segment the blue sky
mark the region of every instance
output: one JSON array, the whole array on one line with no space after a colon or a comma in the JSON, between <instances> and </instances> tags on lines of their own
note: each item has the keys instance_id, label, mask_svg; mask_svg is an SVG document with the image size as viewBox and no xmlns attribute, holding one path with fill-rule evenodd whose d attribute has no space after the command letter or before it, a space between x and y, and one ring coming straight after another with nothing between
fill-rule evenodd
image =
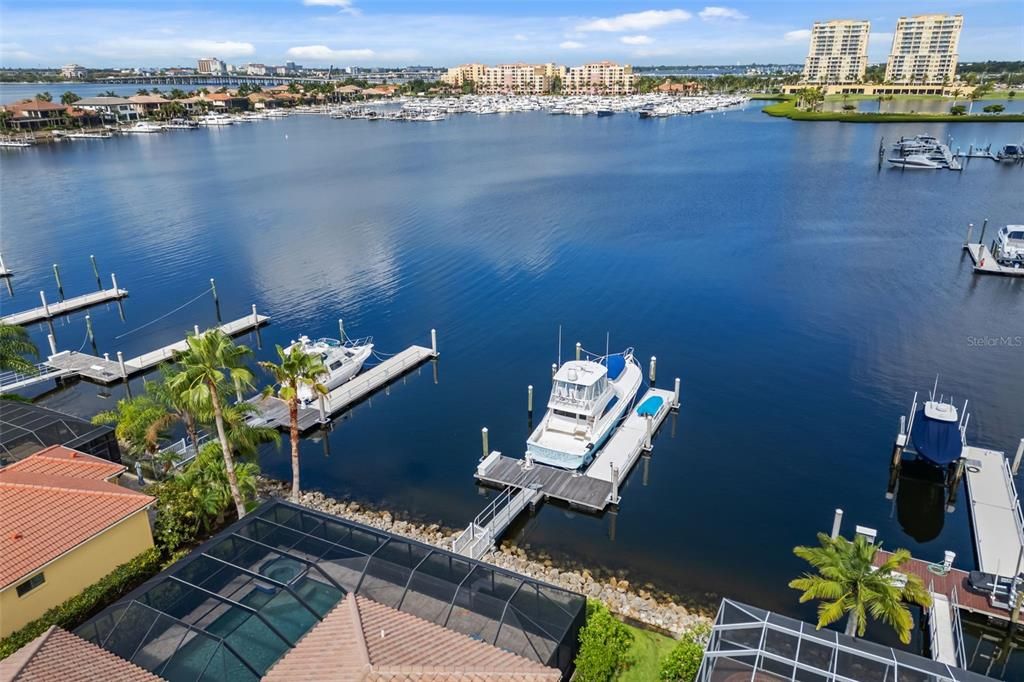
<instances>
[{"instance_id":1,"label":"blue sky","mask_svg":"<svg viewBox=\"0 0 1024 682\"><path fill-rule=\"evenodd\" d=\"M198 56L216 56L236 65L251 62L278 64L290 59L305 65L451 65L464 62L547 61L575 64L600 58L635 64L675 64L759 62L801 62L806 53L808 28L815 19L860 18L872 21L870 56L874 62L885 60L897 16L929 12L955 12L965 16L960 52L962 60L1024 59L1024 3L1020 0L963 0L959 2L895 0L875 1L837 0L739 1L710 5L685 2L582 0L247 0L169 1L155 0L0 0L0 63L4 66L56 66L73 61L89 67L118 66L193 65Z\"/></svg>"}]
</instances>

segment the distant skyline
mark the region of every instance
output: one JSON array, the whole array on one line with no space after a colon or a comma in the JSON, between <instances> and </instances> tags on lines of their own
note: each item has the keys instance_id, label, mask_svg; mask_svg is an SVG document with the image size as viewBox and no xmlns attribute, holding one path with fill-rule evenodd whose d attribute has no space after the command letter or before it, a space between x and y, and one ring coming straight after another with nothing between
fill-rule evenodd
<instances>
[{"instance_id":1,"label":"distant skyline","mask_svg":"<svg viewBox=\"0 0 1024 682\"><path fill-rule=\"evenodd\" d=\"M298 62L306 66L400 66L414 64L450 66L471 61L490 63L518 61L577 64L604 58L637 65L674 64L801 63L806 55L811 24L818 19L857 18L871 20L870 61L885 61L898 16L939 12L964 14L960 51L961 61L1024 59L1024 3L1019 0L973 0L928 2L891 0L815 2L811 0L730 2L719 5L666 2L543 0L473 2L466 0L189 0L0 0L0 67L58 67L71 61L89 67L195 66L197 57L214 56L233 64Z\"/></svg>"}]
</instances>

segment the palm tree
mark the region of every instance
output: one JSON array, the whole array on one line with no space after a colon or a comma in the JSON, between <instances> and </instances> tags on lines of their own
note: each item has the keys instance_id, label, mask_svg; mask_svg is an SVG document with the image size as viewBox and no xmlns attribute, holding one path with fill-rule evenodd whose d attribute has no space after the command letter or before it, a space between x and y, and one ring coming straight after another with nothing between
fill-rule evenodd
<instances>
[{"instance_id":1,"label":"palm tree","mask_svg":"<svg viewBox=\"0 0 1024 682\"><path fill-rule=\"evenodd\" d=\"M166 429L166 411L162 405L147 394L118 400L114 409L101 412L92 418L93 424L116 424L115 434L119 442L123 444L131 455L136 459L145 457L154 458L159 450L159 443Z\"/></svg>"},{"instance_id":2,"label":"palm tree","mask_svg":"<svg viewBox=\"0 0 1024 682\"><path fill-rule=\"evenodd\" d=\"M169 388L181 397L193 410L212 409L225 467L229 487L239 518L245 516L245 505L238 486L231 446L225 429L224 406L221 401L227 376L243 387L251 387L253 376L242 360L252 352L245 346L236 346L230 338L220 330L212 329L198 336L190 335L187 339L188 349L177 357L182 370L168 381Z\"/></svg>"},{"instance_id":3,"label":"palm tree","mask_svg":"<svg viewBox=\"0 0 1024 682\"><path fill-rule=\"evenodd\" d=\"M162 379L157 381L146 381L145 386L146 392L154 401L163 406L166 411L164 416L159 423L154 424L154 429L161 430L168 428L175 423L180 423L184 426L188 439L194 447L198 448L198 425L201 415L210 411L205 409L201 412L188 402L184 394L176 392L169 381L179 370L175 367L162 369Z\"/></svg>"},{"instance_id":4,"label":"palm tree","mask_svg":"<svg viewBox=\"0 0 1024 682\"><path fill-rule=\"evenodd\" d=\"M35 373L35 364L26 357L37 358L39 354L38 349L31 340L28 333L23 327L0 323L0 371L13 371L24 374Z\"/></svg>"},{"instance_id":5,"label":"palm tree","mask_svg":"<svg viewBox=\"0 0 1024 682\"><path fill-rule=\"evenodd\" d=\"M287 352L278 344L276 350L281 363L259 362L260 366L270 374L278 385L278 396L287 403L289 408L292 476L292 486L290 498L292 502L298 502L300 477L299 462L299 434L298 419L299 391L300 387L307 387L323 396L328 390L319 379L328 372L319 357L305 352L297 346ZM267 387L264 394L272 393L274 387Z\"/></svg>"},{"instance_id":6,"label":"palm tree","mask_svg":"<svg viewBox=\"0 0 1024 682\"><path fill-rule=\"evenodd\" d=\"M931 597L919 577L910 573L902 574L897 570L911 560L910 551L899 548L876 568L873 563L880 548L859 534L852 542L842 537L832 538L828 534L818 533L819 547L797 546L793 553L807 561L819 571L817 575L807 573L789 583L789 587L802 591L800 604L814 599L823 600L818 609L818 630L836 622L849 613L845 634L864 637L868 615L891 625L904 645L910 642L913 620L910 612L903 602L909 602L926 607L931 605Z\"/></svg>"},{"instance_id":7,"label":"palm tree","mask_svg":"<svg viewBox=\"0 0 1024 682\"><path fill-rule=\"evenodd\" d=\"M71 91L67 91L61 95L61 103L67 105L71 105L75 102L81 99L78 95Z\"/></svg>"}]
</instances>

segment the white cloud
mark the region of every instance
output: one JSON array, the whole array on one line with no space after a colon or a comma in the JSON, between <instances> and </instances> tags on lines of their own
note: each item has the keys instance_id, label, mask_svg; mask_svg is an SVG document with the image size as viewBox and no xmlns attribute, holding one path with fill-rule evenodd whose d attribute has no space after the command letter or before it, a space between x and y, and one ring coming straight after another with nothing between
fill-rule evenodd
<instances>
[{"instance_id":1,"label":"white cloud","mask_svg":"<svg viewBox=\"0 0 1024 682\"><path fill-rule=\"evenodd\" d=\"M328 61L337 59L350 60L368 59L375 56L375 51L366 48L358 49L332 49L325 45L294 46L287 50L287 56L310 61Z\"/></svg>"},{"instance_id":2,"label":"white cloud","mask_svg":"<svg viewBox=\"0 0 1024 682\"><path fill-rule=\"evenodd\" d=\"M251 43L239 41L227 41L204 39L175 39L117 38L101 41L91 46L84 46L82 50L96 56L109 58L114 57L120 59L143 59L217 56L223 59L228 59L253 55L256 47Z\"/></svg>"},{"instance_id":3,"label":"white cloud","mask_svg":"<svg viewBox=\"0 0 1024 682\"><path fill-rule=\"evenodd\" d=\"M216 55L222 58L228 58L252 55L256 51L253 43L230 41L198 40L189 40L184 42L184 47L196 56Z\"/></svg>"},{"instance_id":4,"label":"white cloud","mask_svg":"<svg viewBox=\"0 0 1024 682\"><path fill-rule=\"evenodd\" d=\"M529 37L527 35L520 33L518 33L513 36L513 40L520 41L528 41Z\"/></svg>"},{"instance_id":5,"label":"white cloud","mask_svg":"<svg viewBox=\"0 0 1024 682\"><path fill-rule=\"evenodd\" d=\"M692 16L689 12L679 9L671 10L649 10L640 12L624 14L609 18L598 18L577 26L576 30L583 32L595 31L612 32L619 32L637 30L647 30L672 23L690 20Z\"/></svg>"},{"instance_id":6,"label":"white cloud","mask_svg":"<svg viewBox=\"0 0 1024 682\"><path fill-rule=\"evenodd\" d=\"M303 0L303 5L310 6L333 7L337 8L342 12L354 15L360 15L360 10L354 6L353 0Z\"/></svg>"},{"instance_id":7,"label":"white cloud","mask_svg":"<svg viewBox=\"0 0 1024 682\"><path fill-rule=\"evenodd\" d=\"M559 47L563 49L580 49L586 46L582 43L576 41L568 40L559 44Z\"/></svg>"},{"instance_id":8,"label":"white cloud","mask_svg":"<svg viewBox=\"0 0 1024 682\"><path fill-rule=\"evenodd\" d=\"M631 36L624 36L619 39L621 43L628 45L647 45L653 43L654 41L651 37L644 35L635 35Z\"/></svg>"},{"instance_id":9,"label":"white cloud","mask_svg":"<svg viewBox=\"0 0 1024 682\"><path fill-rule=\"evenodd\" d=\"M698 13L701 19L705 21L711 21L719 19L732 20L744 20L749 17L738 10L731 8L715 6L707 6Z\"/></svg>"},{"instance_id":10,"label":"white cloud","mask_svg":"<svg viewBox=\"0 0 1024 682\"><path fill-rule=\"evenodd\" d=\"M783 38L785 42L801 42L809 39L812 30L806 29L800 29L791 31L785 33Z\"/></svg>"}]
</instances>

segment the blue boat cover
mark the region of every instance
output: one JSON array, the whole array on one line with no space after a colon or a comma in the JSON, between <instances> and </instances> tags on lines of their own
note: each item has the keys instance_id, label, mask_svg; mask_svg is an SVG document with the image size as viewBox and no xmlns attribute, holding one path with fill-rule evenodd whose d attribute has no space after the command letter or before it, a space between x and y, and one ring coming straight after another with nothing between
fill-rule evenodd
<instances>
[{"instance_id":1,"label":"blue boat cover","mask_svg":"<svg viewBox=\"0 0 1024 682\"><path fill-rule=\"evenodd\" d=\"M655 417L661 408L664 401L660 396L652 396L648 398L637 408L636 412L640 417L648 416Z\"/></svg>"},{"instance_id":2,"label":"blue boat cover","mask_svg":"<svg viewBox=\"0 0 1024 682\"><path fill-rule=\"evenodd\" d=\"M624 370L626 365L626 361L623 354L617 354L613 355L609 355L606 359L607 372L609 380L615 381Z\"/></svg>"},{"instance_id":3,"label":"blue boat cover","mask_svg":"<svg viewBox=\"0 0 1024 682\"><path fill-rule=\"evenodd\" d=\"M962 444L961 437L957 422L948 422L929 418L925 416L923 407L916 414L911 436L914 447L918 453L933 463L939 465L946 465L960 458L962 451Z\"/></svg>"}]
</instances>

